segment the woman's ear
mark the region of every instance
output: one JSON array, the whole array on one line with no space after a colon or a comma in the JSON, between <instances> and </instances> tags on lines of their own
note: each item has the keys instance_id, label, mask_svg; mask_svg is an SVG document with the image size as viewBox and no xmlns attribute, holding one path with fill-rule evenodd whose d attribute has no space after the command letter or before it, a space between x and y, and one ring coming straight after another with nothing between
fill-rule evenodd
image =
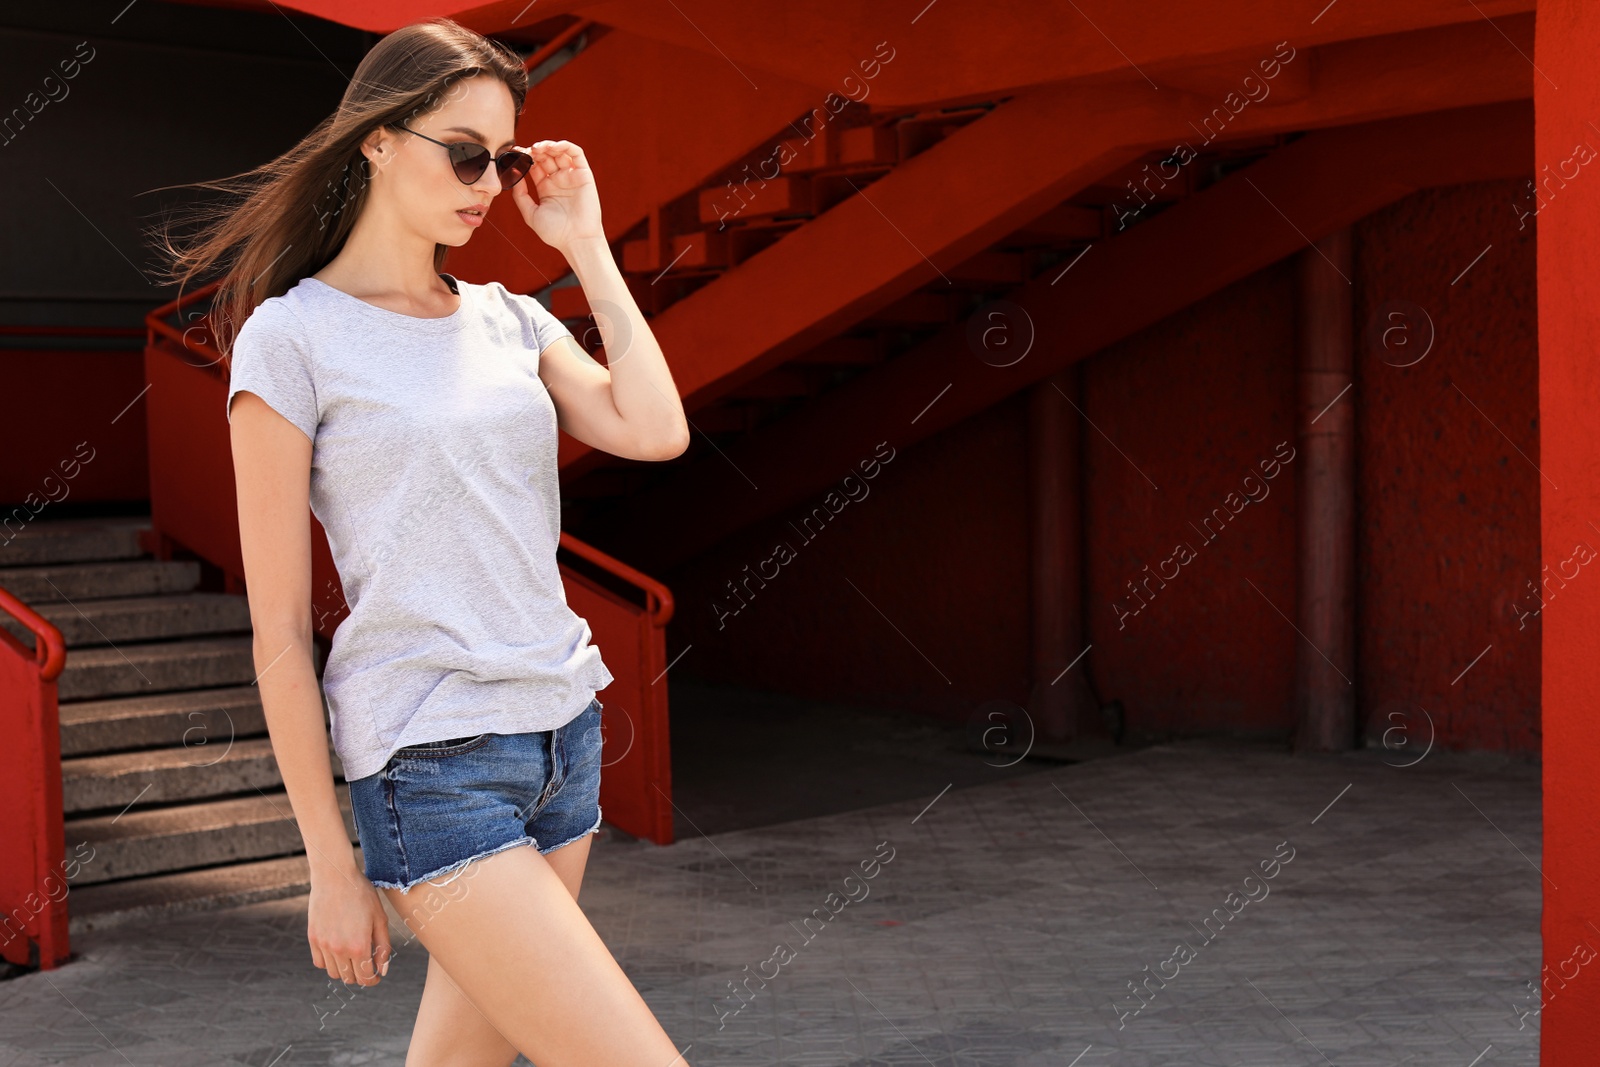
<instances>
[{"instance_id":1,"label":"woman's ear","mask_svg":"<svg viewBox=\"0 0 1600 1067\"><path fill-rule=\"evenodd\" d=\"M395 146L392 132L379 126L369 133L363 140L360 146L362 152L367 158L372 169L380 168L393 158Z\"/></svg>"}]
</instances>

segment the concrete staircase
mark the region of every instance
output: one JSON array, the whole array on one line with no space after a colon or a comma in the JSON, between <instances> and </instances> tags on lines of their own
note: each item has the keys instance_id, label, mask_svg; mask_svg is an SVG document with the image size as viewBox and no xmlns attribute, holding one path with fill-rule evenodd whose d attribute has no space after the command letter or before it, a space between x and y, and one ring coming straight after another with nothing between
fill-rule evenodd
<instances>
[{"instance_id":1,"label":"concrete staircase","mask_svg":"<svg viewBox=\"0 0 1600 1067\"><path fill-rule=\"evenodd\" d=\"M36 520L0 549L0 584L60 629L68 647L66 668L58 680L66 856L80 861L68 898L72 933L184 911L235 905L306 892L310 888L302 842L274 759L256 686L247 600L242 596L198 591L198 562L153 560L140 545L148 518ZM330 748L340 802L352 843L356 836L340 764ZM3 623L27 645L33 640L14 620Z\"/></svg>"}]
</instances>

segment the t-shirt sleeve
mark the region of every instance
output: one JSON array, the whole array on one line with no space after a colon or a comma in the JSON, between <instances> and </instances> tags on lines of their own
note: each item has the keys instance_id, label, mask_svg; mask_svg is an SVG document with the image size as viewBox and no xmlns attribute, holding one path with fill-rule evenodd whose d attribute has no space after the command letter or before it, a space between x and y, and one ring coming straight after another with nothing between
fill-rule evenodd
<instances>
[{"instance_id":1,"label":"t-shirt sleeve","mask_svg":"<svg viewBox=\"0 0 1600 1067\"><path fill-rule=\"evenodd\" d=\"M231 355L226 413L230 423L233 398L241 389L254 393L314 442L320 420L312 368L306 346L306 340L292 311L271 299L259 305L246 320L235 339Z\"/></svg>"},{"instance_id":2,"label":"t-shirt sleeve","mask_svg":"<svg viewBox=\"0 0 1600 1067\"><path fill-rule=\"evenodd\" d=\"M532 295L514 294L508 291L508 295L523 311L524 315L532 329L532 341L530 347L541 353L551 344L563 337L573 337L567 326Z\"/></svg>"}]
</instances>

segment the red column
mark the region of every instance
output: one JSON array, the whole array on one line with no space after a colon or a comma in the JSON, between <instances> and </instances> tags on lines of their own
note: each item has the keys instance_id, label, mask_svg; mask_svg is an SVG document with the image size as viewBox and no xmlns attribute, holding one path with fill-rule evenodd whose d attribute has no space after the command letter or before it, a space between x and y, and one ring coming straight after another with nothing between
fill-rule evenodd
<instances>
[{"instance_id":1,"label":"red column","mask_svg":"<svg viewBox=\"0 0 1600 1067\"><path fill-rule=\"evenodd\" d=\"M1296 645L1295 697L1297 724L1293 742L1294 751L1343 751L1355 745L1354 462L1355 457L1353 376L1351 230L1341 227L1298 255L1298 433L1302 454L1297 467L1298 519L1298 628L1303 638Z\"/></svg>"},{"instance_id":2,"label":"red column","mask_svg":"<svg viewBox=\"0 0 1600 1067\"><path fill-rule=\"evenodd\" d=\"M1039 742L1068 743L1099 732L1095 701L1087 682L1083 614L1081 497L1082 425L1079 365L1074 365L1037 384L1029 396L1030 516L1031 521L1033 678L1028 707Z\"/></svg>"},{"instance_id":3,"label":"red column","mask_svg":"<svg viewBox=\"0 0 1600 1067\"><path fill-rule=\"evenodd\" d=\"M1594 0L1539 0L1534 59L1535 157L1531 162L1540 206L1536 222L1539 341L1539 449L1542 559L1553 575L1564 561L1568 577L1557 601L1542 616L1543 866L1541 1064L1574 1067L1595 1063L1595 1036L1600 1029L1600 933L1600 795L1600 559L1573 550L1582 542L1600 545L1591 521L1600 526L1600 156L1600 9Z\"/></svg>"}]
</instances>

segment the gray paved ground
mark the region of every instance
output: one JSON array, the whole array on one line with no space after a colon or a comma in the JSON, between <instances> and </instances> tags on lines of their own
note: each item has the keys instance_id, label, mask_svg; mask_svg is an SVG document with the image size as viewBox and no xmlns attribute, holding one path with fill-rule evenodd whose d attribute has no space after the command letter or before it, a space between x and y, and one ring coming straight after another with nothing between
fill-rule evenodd
<instances>
[{"instance_id":1,"label":"gray paved ground","mask_svg":"<svg viewBox=\"0 0 1600 1067\"><path fill-rule=\"evenodd\" d=\"M1535 1065L1538 1022L1529 986L1539 970L1540 800L1537 767L1501 759L1433 753L1413 767L1384 751L1299 759L1265 746L1183 742L817 818L686 839L669 848L606 839L594 850L582 904L692 1064L1113 1065ZM80 937L81 962L0 984L0 1066L401 1064L424 972L422 948L402 949L383 985L342 995L306 963L304 898ZM808 944L795 929L883 841L894 855ZM769 957L780 939L797 953L737 1015L726 985ZM1171 976L1136 1015L1128 983L1155 971ZM1258 863L1293 849L1270 881L1244 881Z\"/></svg>"}]
</instances>

